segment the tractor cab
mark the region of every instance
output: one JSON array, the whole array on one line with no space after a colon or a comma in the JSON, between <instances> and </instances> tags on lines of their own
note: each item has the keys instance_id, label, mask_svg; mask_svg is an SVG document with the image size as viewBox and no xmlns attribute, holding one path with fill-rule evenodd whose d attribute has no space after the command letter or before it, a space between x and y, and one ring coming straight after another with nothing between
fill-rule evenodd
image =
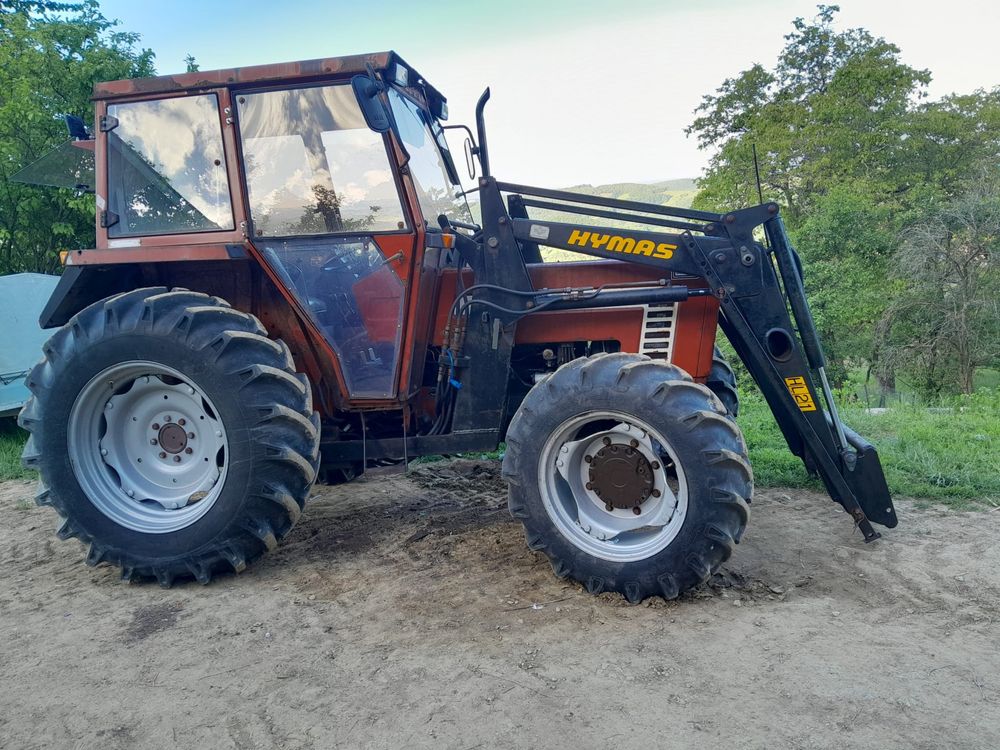
<instances>
[{"instance_id":1,"label":"tractor cab","mask_svg":"<svg viewBox=\"0 0 1000 750\"><path fill-rule=\"evenodd\" d=\"M85 130L58 152L92 160L94 174L83 187L97 193L98 216L97 250L142 252L148 260L187 259L234 253L236 244L259 257L275 284L331 347L339 370L341 390L348 400L396 399L401 374L409 380L407 350L425 348L430 332L422 325L413 344L404 341L408 284L420 270L426 233L439 234L439 216L465 224L472 220L439 119L447 115L445 99L398 56L390 53L98 84L95 89L98 129L90 142ZM51 181L49 163L35 167L26 181ZM385 125L374 130L369 124L372 110L383 117Z\"/></svg>"}]
</instances>

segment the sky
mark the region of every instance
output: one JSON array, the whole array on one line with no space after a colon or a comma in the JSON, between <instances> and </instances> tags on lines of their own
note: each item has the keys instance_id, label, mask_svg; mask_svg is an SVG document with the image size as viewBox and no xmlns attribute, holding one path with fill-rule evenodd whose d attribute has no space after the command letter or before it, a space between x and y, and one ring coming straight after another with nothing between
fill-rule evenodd
<instances>
[{"instance_id":1,"label":"sky","mask_svg":"<svg viewBox=\"0 0 1000 750\"><path fill-rule=\"evenodd\" d=\"M702 97L757 61L771 68L796 17L814 17L816 3L803 0L706 0L681 2L674 0L505 0L486 3L479 0L366 0L362 3L336 0L170 0L166 2L100 0L105 16L121 20L121 30L140 33L143 45L155 50L159 74L183 71L185 55L193 54L203 70L394 49L448 98L452 122L472 125L475 102L487 84L492 95L486 110L492 172L501 180L553 187L631 181L644 182L700 176L710 155L684 134ZM1000 46L994 36L1000 24L1000 4L983 0L950 0L945 4L923 0L842 0L839 28L862 26L898 45L904 63L933 72L930 98L1000 85ZM461 154L461 142L451 148Z\"/></svg>"}]
</instances>

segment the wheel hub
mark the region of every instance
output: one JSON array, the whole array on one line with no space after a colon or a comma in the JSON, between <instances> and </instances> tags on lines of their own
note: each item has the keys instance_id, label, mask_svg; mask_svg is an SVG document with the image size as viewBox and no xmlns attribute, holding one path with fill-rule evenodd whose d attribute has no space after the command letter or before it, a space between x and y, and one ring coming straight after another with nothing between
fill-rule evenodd
<instances>
[{"instance_id":1,"label":"wheel hub","mask_svg":"<svg viewBox=\"0 0 1000 750\"><path fill-rule=\"evenodd\" d=\"M604 445L594 456L589 465L589 481L591 488L601 499L615 508L624 509L636 508L648 499L653 489L653 472L650 462L641 452L630 446L611 443Z\"/></svg>"},{"instance_id":2,"label":"wheel hub","mask_svg":"<svg viewBox=\"0 0 1000 750\"><path fill-rule=\"evenodd\" d=\"M188 441L188 437L186 431L177 424L171 423L161 427L158 434L158 442L164 451L173 454L178 454L186 449Z\"/></svg>"}]
</instances>

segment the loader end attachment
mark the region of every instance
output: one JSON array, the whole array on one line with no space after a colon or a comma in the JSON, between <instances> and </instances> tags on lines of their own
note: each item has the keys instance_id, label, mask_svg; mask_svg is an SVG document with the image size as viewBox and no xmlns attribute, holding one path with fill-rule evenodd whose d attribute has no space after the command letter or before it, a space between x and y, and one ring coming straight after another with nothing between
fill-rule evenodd
<instances>
[{"instance_id":1,"label":"loader end attachment","mask_svg":"<svg viewBox=\"0 0 1000 750\"><path fill-rule=\"evenodd\" d=\"M856 432L845 425L844 430L849 445L857 452L853 460L848 460L843 475L868 519L887 528L894 528L898 521L878 454L874 446Z\"/></svg>"}]
</instances>

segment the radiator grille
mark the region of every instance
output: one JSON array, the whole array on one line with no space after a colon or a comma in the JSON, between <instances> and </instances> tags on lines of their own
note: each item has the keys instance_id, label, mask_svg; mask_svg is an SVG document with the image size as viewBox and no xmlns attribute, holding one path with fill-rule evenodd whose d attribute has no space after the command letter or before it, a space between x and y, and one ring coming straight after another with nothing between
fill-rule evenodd
<instances>
[{"instance_id":1,"label":"radiator grille","mask_svg":"<svg viewBox=\"0 0 1000 750\"><path fill-rule=\"evenodd\" d=\"M677 303L659 305L649 305L643 306L644 313L642 331L640 341L640 353L648 355L652 358L670 361L672 356Z\"/></svg>"}]
</instances>

